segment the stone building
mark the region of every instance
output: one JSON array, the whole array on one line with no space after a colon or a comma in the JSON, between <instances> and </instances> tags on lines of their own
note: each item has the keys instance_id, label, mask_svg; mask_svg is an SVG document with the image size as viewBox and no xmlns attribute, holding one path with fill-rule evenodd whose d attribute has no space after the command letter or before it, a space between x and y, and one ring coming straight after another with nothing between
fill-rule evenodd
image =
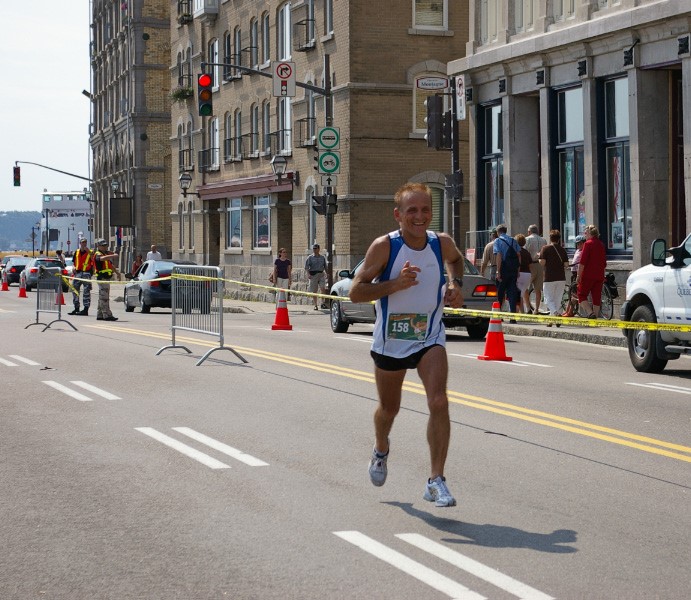
<instances>
[{"instance_id":1,"label":"stone building","mask_svg":"<svg viewBox=\"0 0 691 600\"><path fill-rule=\"evenodd\" d=\"M109 239L111 247L121 246L121 269L127 269L134 253L144 253L152 243L157 244L163 255L170 255L171 241L170 199L171 195L170 91L170 0L92 0L91 41L92 85L90 95L92 106L90 137L93 158L92 191L95 219L94 226L95 236Z\"/></svg>"},{"instance_id":2,"label":"stone building","mask_svg":"<svg viewBox=\"0 0 691 600\"><path fill-rule=\"evenodd\" d=\"M470 34L465 56L449 62L448 74L463 77L468 105L470 160L468 178L471 222L479 233L500 222L508 222L511 233L525 232L530 223L539 223L544 234L554 227L561 230L566 247L574 248L574 239L588 223L596 224L606 245L610 267L626 272L647 262L651 240L662 236L675 245L685 238L691 218L691 4L686 0L485 0L470 2ZM471 236L470 244L480 248L481 235Z\"/></svg>"},{"instance_id":3,"label":"stone building","mask_svg":"<svg viewBox=\"0 0 691 600\"><path fill-rule=\"evenodd\" d=\"M452 1L391 0L387 2L318 0L250 0L226 2L215 0L175 0L171 4L172 163L173 257L225 267L227 278L264 283L279 247L287 247L297 279L315 241L328 251L324 217L312 210L312 196L323 194L323 178L315 169L319 130L326 125L325 97L326 75L331 77L334 128L340 132L340 167L335 188L337 211L333 218L333 272L356 265L374 237L394 229L392 194L402 183L412 180L432 185L435 196L435 228L452 231L452 207L444 198L445 175L451 171L451 153L427 149L424 99L431 94L445 91L447 62L464 54L468 30L467 7ZM272 63L292 63L297 87L294 96L273 96ZM199 117L196 80L203 62L214 79L212 115ZM279 182L270 165L276 155L287 160L287 173ZM181 174L192 179L187 195L177 185ZM325 55L329 55L330 73L325 74ZM462 227L467 229L467 211L461 215ZM467 154L461 153L461 164L467 164Z\"/></svg>"}]
</instances>

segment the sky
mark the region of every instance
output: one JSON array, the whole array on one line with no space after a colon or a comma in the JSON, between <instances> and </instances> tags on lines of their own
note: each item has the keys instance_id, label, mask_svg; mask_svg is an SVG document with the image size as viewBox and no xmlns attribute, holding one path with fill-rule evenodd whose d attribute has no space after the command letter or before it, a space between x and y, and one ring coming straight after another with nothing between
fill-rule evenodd
<instances>
[{"instance_id":1,"label":"sky","mask_svg":"<svg viewBox=\"0 0 691 600\"><path fill-rule=\"evenodd\" d=\"M3 30L0 36L0 72L5 73L5 90L0 101L0 211L41 211L43 191L78 191L89 185L87 181L61 174L33 165L21 164L21 187L13 186L13 169L16 160L36 163L85 177L90 177L90 159L88 133L90 118L90 101L81 91L90 91L89 35L90 29L89 0L32 0L17 2L3 1Z\"/></svg>"}]
</instances>

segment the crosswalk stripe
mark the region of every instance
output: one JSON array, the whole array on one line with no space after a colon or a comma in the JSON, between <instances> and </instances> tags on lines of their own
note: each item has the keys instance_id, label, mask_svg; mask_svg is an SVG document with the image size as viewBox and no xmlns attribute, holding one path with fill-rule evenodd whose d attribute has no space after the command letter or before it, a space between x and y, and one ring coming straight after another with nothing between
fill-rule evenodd
<instances>
[{"instance_id":1,"label":"crosswalk stripe","mask_svg":"<svg viewBox=\"0 0 691 600\"><path fill-rule=\"evenodd\" d=\"M57 382L48 380L43 382L47 385L75 399L83 402L92 401L92 399L61 384Z\"/></svg>"},{"instance_id":2,"label":"crosswalk stripe","mask_svg":"<svg viewBox=\"0 0 691 600\"><path fill-rule=\"evenodd\" d=\"M82 381L72 381L70 382L104 398L108 400L117 400L122 398L115 395L105 391L97 387Z\"/></svg>"},{"instance_id":3,"label":"crosswalk stripe","mask_svg":"<svg viewBox=\"0 0 691 600\"><path fill-rule=\"evenodd\" d=\"M250 466L268 466L268 463L212 438L189 428L185 427L173 427L173 430L185 435L233 458Z\"/></svg>"},{"instance_id":4,"label":"crosswalk stripe","mask_svg":"<svg viewBox=\"0 0 691 600\"><path fill-rule=\"evenodd\" d=\"M9 355L11 359L12 358L16 360L24 363L31 366L38 366L41 364L36 362L18 355Z\"/></svg>"},{"instance_id":5,"label":"crosswalk stripe","mask_svg":"<svg viewBox=\"0 0 691 600\"><path fill-rule=\"evenodd\" d=\"M523 600L554 600L553 597L547 595L490 567L463 555L419 534L397 534L396 537L457 567Z\"/></svg>"},{"instance_id":6,"label":"crosswalk stripe","mask_svg":"<svg viewBox=\"0 0 691 600\"><path fill-rule=\"evenodd\" d=\"M357 531L341 531L332 533L356 546L424 583L456 600L486 600L486 598L443 575L425 566Z\"/></svg>"},{"instance_id":7,"label":"crosswalk stripe","mask_svg":"<svg viewBox=\"0 0 691 600\"><path fill-rule=\"evenodd\" d=\"M0 364L10 367L14 367L18 366L17 364L2 358L0 358Z\"/></svg>"},{"instance_id":8,"label":"crosswalk stripe","mask_svg":"<svg viewBox=\"0 0 691 600\"><path fill-rule=\"evenodd\" d=\"M213 469L226 469L231 467L211 457L150 427L140 427L134 429L185 455Z\"/></svg>"}]
</instances>

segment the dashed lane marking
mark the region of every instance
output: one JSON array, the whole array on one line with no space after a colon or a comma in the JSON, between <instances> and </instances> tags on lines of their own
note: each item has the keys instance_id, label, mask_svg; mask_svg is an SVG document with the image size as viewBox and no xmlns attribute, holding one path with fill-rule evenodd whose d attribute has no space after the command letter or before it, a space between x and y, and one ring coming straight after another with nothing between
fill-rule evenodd
<instances>
[{"instance_id":1,"label":"dashed lane marking","mask_svg":"<svg viewBox=\"0 0 691 600\"><path fill-rule=\"evenodd\" d=\"M84 402L88 402L93 400L91 398L73 390L66 386L54 381L47 380L47 381L42 382L60 392L75 399Z\"/></svg>"},{"instance_id":2,"label":"dashed lane marking","mask_svg":"<svg viewBox=\"0 0 691 600\"><path fill-rule=\"evenodd\" d=\"M199 462L212 469L229 469L230 466L189 446L154 429L149 427L140 427L135 429L140 432L194 460Z\"/></svg>"},{"instance_id":3,"label":"dashed lane marking","mask_svg":"<svg viewBox=\"0 0 691 600\"><path fill-rule=\"evenodd\" d=\"M268 466L268 463L212 438L189 428L185 427L174 427L173 430L189 437L250 466Z\"/></svg>"},{"instance_id":4,"label":"dashed lane marking","mask_svg":"<svg viewBox=\"0 0 691 600\"><path fill-rule=\"evenodd\" d=\"M88 383L81 381L70 381L74 384L93 393L102 397L108 400L118 400L122 398L101 389Z\"/></svg>"},{"instance_id":5,"label":"dashed lane marking","mask_svg":"<svg viewBox=\"0 0 691 600\"><path fill-rule=\"evenodd\" d=\"M9 355L11 359L12 358L18 361L26 364L32 366L40 366L40 363L38 363L34 361L19 355Z\"/></svg>"},{"instance_id":6,"label":"dashed lane marking","mask_svg":"<svg viewBox=\"0 0 691 600\"><path fill-rule=\"evenodd\" d=\"M691 389L679 386L661 383L640 383L628 382L625 384L633 386L655 389L662 391L668 391L678 393L687 394L691 394Z\"/></svg>"}]
</instances>

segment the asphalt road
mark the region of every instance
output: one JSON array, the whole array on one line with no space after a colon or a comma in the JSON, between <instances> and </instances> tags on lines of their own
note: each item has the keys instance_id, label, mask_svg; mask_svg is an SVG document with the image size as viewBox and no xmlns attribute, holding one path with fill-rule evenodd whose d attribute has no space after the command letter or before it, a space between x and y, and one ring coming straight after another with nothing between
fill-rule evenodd
<instances>
[{"instance_id":1,"label":"asphalt road","mask_svg":"<svg viewBox=\"0 0 691 600\"><path fill-rule=\"evenodd\" d=\"M94 318L68 317L78 331L61 322L46 330L36 324L34 299L17 299L13 289L0 295L0 375L2 382L0 525L0 598L94 599L435 598L687 598L690 585L689 552L691 473L691 363L684 357L661 376L635 373L624 349L555 339L505 336L512 363L478 361L485 344L451 332L448 343L452 438L446 475L459 506L439 509L421 499L428 465L425 437L427 408L417 375L408 375L401 411L393 428L388 482L380 489L369 484L366 469L372 442L372 413L376 405L367 327L353 327L350 334L332 335L326 314L296 310L291 315L292 331L271 331L271 313L225 315L224 340L249 361L244 365L228 350L215 351L200 367L195 364L218 340L184 331L175 338L191 350L158 350L171 343L171 311L126 313L115 303L116 323L97 322Z\"/></svg>"}]
</instances>

